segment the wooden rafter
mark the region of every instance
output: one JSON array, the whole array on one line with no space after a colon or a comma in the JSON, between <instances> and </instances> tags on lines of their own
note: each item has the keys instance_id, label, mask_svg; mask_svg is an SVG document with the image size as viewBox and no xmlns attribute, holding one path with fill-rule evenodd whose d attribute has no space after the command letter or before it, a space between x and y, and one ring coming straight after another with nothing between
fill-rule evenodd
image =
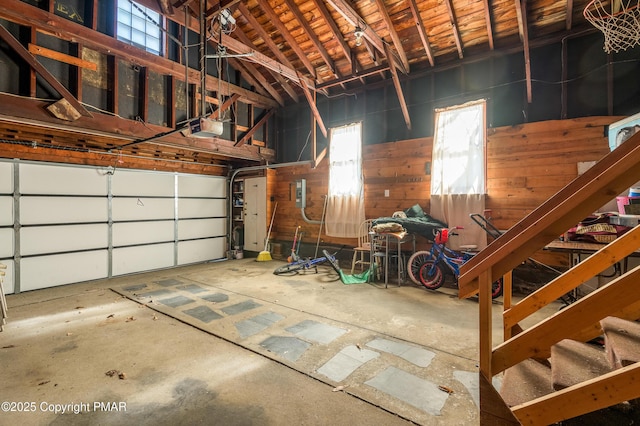
<instances>
[{"instance_id":1,"label":"wooden rafter","mask_svg":"<svg viewBox=\"0 0 640 426\"><path fill-rule=\"evenodd\" d=\"M235 143L235 146L240 146L246 144L247 142L259 128L263 126L267 121L275 112L275 110L269 110L263 116L242 138Z\"/></svg>"},{"instance_id":2,"label":"wooden rafter","mask_svg":"<svg viewBox=\"0 0 640 426\"><path fill-rule=\"evenodd\" d=\"M323 59L325 63L329 68L334 76L338 78L341 76L337 71L334 62L307 21L304 17L295 3L291 0L284 0L290 10L304 29L306 34L309 38L317 51Z\"/></svg>"},{"instance_id":3,"label":"wooden rafter","mask_svg":"<svg viewBox=\"0 0 640 426\"><path fill-rule=\"evenodd\" d=\"M314 81L316 78L316 71L313 65L299 45L284 25L267 0L258 0L258 4L263 11L269 18L271 23L275 26L279 33L286 41L291 49L295 52L297 56L305 66Z\"/></svg>"},{"instance_id":4,"label":"wooden rafter","mask_svg":"<svg viewBox=\"0 0 640 426\"><path fill-rule=\"evenodd\" d=\"M93 116L80 102L39 62L1 23L0 25L0 38L4 40L20 57L48 83L79 113L84 116L89 117Z\"/></svg>"},{"instance_id":5,"label":"wooden rafter","mask_svg":"<svg viewBox=\"0 0 640 426\"><path fill-rule=\"evenodd\" d=\"M157 3L163 15L169 16L173 16L174 14L174 10L170 0L157 0Z\"/></svg>"},{"instance_id":6,"label":"wooden rafter","mask_svg":"<svg viewBox=\"0 0 640 426\"><path fill-rule=\"evenodd\" d=\"M463 48L457 24L457 21L451 0L445 0L445 5L446 3L450 21L450 23L454 39L457 49L459 58L462 59L463 57Z\"/></svg>"},{"instance_id":7,"label":"wooden rafter","mask_svg":"<svg viewBox=\"0 0 640 426\"><path fill-rule=\"evenodd\" d=\"M520 5L521 9L521 13L523 24L522 30L523 38L524 51L526 84L527 98L528 103L532 103L532 90L531 73L530 54L528 33L527 16L527 0L521 0Z\"/></svg>"},{"instance_id":8,"label":"wooden rafter","mask_svg":"<svg viewBox=\"0 0 640 426\"><path fill-rule=\"evenodd\" d=\"M313 115L324 136L327 137L327 131L319 111L316 106L314 97L305 85L301 85L306 98L308 102ZM300 80L303 80L304 78L300 73L299 76Z\"/></svg>"},{"instance_id":9,"label":"wooden rafter","mask_svg":"<svg viewBox=\"0 0 640 426\"><path fill-rule=\"evenodd\" d=\"M400 39L385 6L383 0L375 0L378 11L382 17L384 21L398 56L403 68L407 71L404 72L407 73L409 69L409 64L407 56ZM385 49L384 54L389 58L394 56L386 46L384 43Z\"/></svg>"},{"instance_id":10,"label":"wooden rafter","mask_svg":"<svg viewBox=\"0 0 640 426\"><path fill-rule=\"evenodd\" d=\"M355 27L357 26L362 29L364 38L375 47L375 49L385 55L384 41L368 26L366 25L366 21L362 18L359 15L350 5L346 0L327 0L328 3L351 25ZM401 67L400 71L406 74L408 70L402 66L402 61L398 60L392 62ZM395 56L395 52L391 51L391 54ZM376 58L373 54L372 58Z\"/></svg>"},{"instance_id":11,"label":"wooden rafter","mask_svg":"<svg viewBox=\"0 0 640 426\"><path fill-rule=\"evenodd\" d=\"M232 58L228 58L233 67L239 70L246 70L246 73L243 73L243 77L251 84L254 86L255 90L266 95L266 92L275 99L281 107L285 105L284 100L277 91L264 77L250 61L242 61Z\"/></svg>"},{"instance_id":12,"label":"wooden rafter","mask_svg":"<svg viewBox=\"0 0 640 426\"><path fill-rule=\"evenodd\" d=\"M270 37L243 3L239 3L238 8L242 15L255 30L270 50L283 64L291 69L295 69L293 66L278 48ZM278 78L275 73L274 77L281 85L285 91L296 103L299 102L298 95L285 79ZM248 47L255 49L253 43L241 29L236 28L235 35ZM271 86L271 84L265 81L265 87L268 90L267 86Z\"/></svg>"},{"instance_id":13,"label":"wooden rafter","mask_svg":"<svg viewBox=\"0 0 640 426\"><path fill-rule=\"evenodd\" d=\"M220 114L230 108L230 106L240 99L240 97L238 94L234 94L223 102L222 105L219 105L218 109L211 114L210 113L209 118L216 119L220 117Z\"/></svg>"},{"instance_id":14,"label":"wooden rafter","mask_svg":"<svg viewBox=\"0 0 640 426\"><path fill-rule=\"evenodd\" d=\"M494 41L492 25L491 12L491 8L489 0L483 0L485 20L487 30L487 34L489 46L490 50L494 50Z\"/></svg>"},{"instance_id":15,"label":"wooden rafter","mask_svg":"<svg viewBox=\"0 0 640 426\"><path fill-rule=\"evenodd\" d=\"M149 69L162 74L184 76L184 65L175 62L140 49L133 48L126 43L116 40L112 37L76 24L63 18L34 7L18 0L3 0L3 5L8 6L0 8L0 17L47 33L54 34L61 39L72 42L82 41L84 46L102 53L109 57L113 57L136 64L145 64ZM235 85L225 82L224 89L234 93L239 93L249 103L255 103L272 109L278 105L276 101L272 99ZM198 70L189 70L188 79L190 83L199 81L200 75ZM214 76L207 76L208 86L212 86L218 82Z\"/></svg>"},{"instance_id":16,"label":"wooden rafter","mask_svg":"<svg viewBox=\"0 0 640 426\"><path fill-rule=\"evenodd\" d=\"M409 3L412 14L424 49L430 64L433 68L434 64L434 59L433 54L422 19L419 12L418 7L415 0L409 0Z\"/></svg>"},{"instance_id":17,"label":"wooden rafter","mask_svg":"<svg viewBox=\"0 0 640 426\"><path fill-rule=\"evenodd\" d=\"M574 1L572 0L567 0L566 13L566 17L565 21L566 23L565 28L567 31L571 30L572 26L572 21L573 11Z\"/></svg>"},{"instance_id":18,"label":"wooden rafter","mask_svg":"<svg viewBox=\"0 0 640 426\"><path fill-rule=\"evenodd\" d=\"M394 66L390 66L390 70L392 77L393 83L396 91L403 116L408 129L411 130L411 122L409 113L405 98L404 97L401 85L398 77L396 68ZM388 54L387 57L391 57ZM385 46L387 49L389 47Z\"/></svg>"}]
</instances>

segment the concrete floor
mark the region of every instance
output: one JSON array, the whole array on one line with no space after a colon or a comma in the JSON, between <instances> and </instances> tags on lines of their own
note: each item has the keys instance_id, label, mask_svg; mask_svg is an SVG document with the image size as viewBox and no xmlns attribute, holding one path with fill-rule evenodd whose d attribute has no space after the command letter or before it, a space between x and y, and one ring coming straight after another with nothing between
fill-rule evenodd
<instances>
[{"instance_id":1,"label":"concrete floor","mask_svg":"<svg viewBox=\"0 0 640 426\"><path fill-rule=\"evenodd\" d=\"M479 423L477 397L478 304L473 300L458 300L454 288L433 292L411 284L397 285L366 284L344 285L329 267L320 267L318 275L312 272L286 277L271 274L282 261L257 262L250 258L179 268L9 295L9 320L0 336L0 392L3 403L0 424L29 425L54 424L109 424L334 425L410 424L433 425L471 425ZM494 303L494 341L501 341L500 303Z\"/></svg>"}]
</instances>

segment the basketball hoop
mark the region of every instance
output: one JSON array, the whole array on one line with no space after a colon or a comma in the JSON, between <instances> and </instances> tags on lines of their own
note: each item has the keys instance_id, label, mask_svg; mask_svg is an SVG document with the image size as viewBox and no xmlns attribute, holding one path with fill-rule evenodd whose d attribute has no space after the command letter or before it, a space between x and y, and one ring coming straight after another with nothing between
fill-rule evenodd
<instances>
[{"instance_id":1,"label":"basketball hoop","mask_svg":"<svg viewBox=\"0 0 640 426\"><path fill-rule=\"evenodd\" d=\"M595 0L591 0L585 8L583 14L586 20L588 21L604 34L604 44L603 48L606 53L617 52L631 48L640 43L640 0L613 0L609 1Z\"/></svg>"}]
</instances>

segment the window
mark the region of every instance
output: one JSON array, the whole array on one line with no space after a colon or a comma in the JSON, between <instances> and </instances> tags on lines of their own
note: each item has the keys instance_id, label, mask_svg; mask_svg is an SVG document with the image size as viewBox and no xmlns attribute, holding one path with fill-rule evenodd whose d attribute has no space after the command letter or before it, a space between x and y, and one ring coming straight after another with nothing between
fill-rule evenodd
<instances>
[{"instance_id":1,"label":"window","mask_svg":"<svg viewBox=\"0 0 640 426\"><path fill-rule=\"evenodd\" d=\"M329 184L326 221L326 233L330 236L349 238L357 237L360 225L365 220L364 207L364 188L363 184L361 122L331 129L329 147Z\"/></svg>"},{"instance_id":2,"label":"window","mask_svg":"<svg viewBox=\"0 0 640 426\"><path fill-rule=\"evenodd\" d=\"M476 245L479 250L486 246L486 235L481 228L472 223L469 215L475 213L482 214L485 208L486 176L485 144L486 126L485 112L486 102L482 100L457 106L436 110L435 121L435 132L433 146L430 205L430 211L432 216L452 226L460 226L465 228L458 233L459 237L450 242L452 248L457 248L461 245Z\"/></svg>"},{"instance_id":3,"label":"window","mask_svg":"<svg viewBox=\"0 0 640 426\"><path fill-rule=\"evenodd\" d=\"M357 123L342 127L331 129L330 151L329 196L342 196L359 195L362 180L361 141L361 124Z\"/></svg>"},{"instance_id":4,"label":"window","mask_svg":"<svg viewBox=\"0 0 640 426\"><path fill-rule=\"evenodd\" d=\"M160 28L160 17L159 13L145 7L141 6L134 2L126 0L118 0L117 39L123 41L128 42L133 45L160 56L161 47Z\"/></svg>"},{"instance_id":5,"label":"window","mask_svg":"<svg viewBox=\"0 0 640 426\"><path fill-rule=\"evenodd\" d=\"M482 100L459 106L436 110L436 124L432 160L431 195L466 194L485 194L485 101Z\"/></svg>"}]
</instances>

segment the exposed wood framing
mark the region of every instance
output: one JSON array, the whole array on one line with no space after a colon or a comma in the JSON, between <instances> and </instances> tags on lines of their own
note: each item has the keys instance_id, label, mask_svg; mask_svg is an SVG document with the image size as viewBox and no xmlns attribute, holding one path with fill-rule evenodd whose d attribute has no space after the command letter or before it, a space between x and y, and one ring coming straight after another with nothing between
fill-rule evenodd
<instances>
[{"instance_id":1,"label":"exposed wood framing","mask_svg":"<svg viewBox=\"0 0 640 426\"><path fill-rule=\"evenodd\" d=\"M398 77L396 68L391 65L390 69L394 85L396 92L406 125L409 130L411 129L411 122L409 113L405 98L404 97L401 84ZM385 45L386 50L390 48ZM391 57L388 54L387 57Z\"/></svg>"},{"instance_id":2,"label":"exposed wood framing","mask_svg":"<svg viewBox=\"0 0 640 426\"><path fill-rule=\"evenodd\" d=\"M90 112L86 110L82 104L41 64L37 60L4 26L0 24L0 38L4 40L29 66L39 74L77 111L82 115L88 117L92 116Z\"/></svg>"},{"instance_id":3,"label":"exposed wood framing","mask_svg":"<svg viewBox=\"0 0 640 426\"><path fill-rule=\"evenodd\" d=\"M434 59L433 54L423 22L419 12L418 7L415 0L409 0L409 3L416 27L420 36L421 41L429 62L432 67L434 66Z\"/></svg>"},{"instance_id":4,"label":"exposed wood framing","mask_svg":"<svg viewBox=\"0 0 640 426\"><path fill-rule=\"evenodd\" d=\"M235 146L240 146L246 144L247 142L259 128L265 124L268 120L275 112L275 110L269 110L244 136L237 142L236 141Z\"/></svg>"},{"instance_id":5,"label":"exposed wood framing","mask_svg":"<svg viewBox=\"0 0 640 426\"><path fill-rule=\"evenodd\" d=\"M304 29L306 34L310 39L315 48L331 71L338 79L340 76L336 69L335 64L313 30L296 5L292 0L284 0L290 10Z\"/></svg>"},{"instance_id":6,"label":"exposed wood framing","mask_svg":"<svg viewBox=\"0 0 640 426\"><path fill-rule=\"evenodd\" d=\"M28 50L31 54L49 58L61 62L95 71L97 70L97 65L94 63L80 59L80 58L65 54L30 43L28 45Z\"/></svg>"},{"instance_id":7,"label":"exposed wood framing","mask_svg":"<svg viewBox=\"0 0 640 426\"><path fill-rule=\"evenodd\" d=\"M445 0L445 4L446 4L450 20L451 29L453 34L453 36L458 52L458 56L461 60L463 57L463 48L457 24L457 21L454 9L451 0Z\"/></svg>"},{"instance_id":8,"label":"exposed wood framing","mask_svg":"<svg viewBox=\"0 0 640 426\"><path fill-rule=\"evenodd\" d=\"M483 0L485 19L486 24L488 41L490 50L494 50L494 41L492 25L491 14L491 6L488 0Z\"/></svg>"},{"instance_id":9,"label":"exposed wood framing","mask_svg":"<svg viewBox=\"0 0 640 426\"><path fill-rule=\"evenodd\" d=\"M316 78L316 73L315 68L299 45L290 33L282 23L267 0L257 0L260 7L269 18L271 23L274 25L281 35L289 45L289 47L293 50L309 72L314 81Z\"/></svg>"},{"instance_id":10,"label":"exposed wood framing","mask_svg":"<svg viewBox=\"0 0 640 426\"><path fill-rule=\"evenodd\" d=\"M313 94L309 91L307 87L303 85L301 85L304 93L314 117L324 136L327 137L327 132L326 128L315 103L315 93ZM305 78L300 74L299 77L302 81Z\"/></svg>"},{"instance_id":11,"label":"exposed wood framing","mask_svg":"<svg viewBox=\"0 0 640 426\"><path fill-rule=\"evenodd\" d=\"M355 27L358 26L363 30L364 38L368 41L380 52L384 54L385 50L383 45L383 41L370 27L366 25L366 21L356 12L346 0L326 0L336 11L342 15L342 17ZM408 69L403 66L403 62L397 58L399 60L394 64L401 67L401 72L407 73ZM393 56L397 54L392 51Z\"/></svg>"},{"instance_id":12,"label":"exposed wood framing","mask_svg":"<svg viewBox=\"0 0 640 426\"><path fill-rule=\"evenodd\" d=\"M523 24L522 30L524 49L525 69L527 100L530 105L532 102L532 90L531 73L530 54L529 43L527 19L527 0L520 0L521 9L521 13L524 25Z\"/></svg>"},{"instance_id":13,"label":"exposed wood framing","mask_svg":"<svg viewBox=\"0 0 640 426\"><path fill-rule=\"evenodd\" d=\"M408 59L399 36L388 13L383 0L375 0L378 10L384 21L400 61L402 65L401 69L404 68L404 72L408 74L409 68L409 64ZM385 42L385 56L388 58L392 57L392 52L387 47Z\"/></svg>"}]
</instances>

